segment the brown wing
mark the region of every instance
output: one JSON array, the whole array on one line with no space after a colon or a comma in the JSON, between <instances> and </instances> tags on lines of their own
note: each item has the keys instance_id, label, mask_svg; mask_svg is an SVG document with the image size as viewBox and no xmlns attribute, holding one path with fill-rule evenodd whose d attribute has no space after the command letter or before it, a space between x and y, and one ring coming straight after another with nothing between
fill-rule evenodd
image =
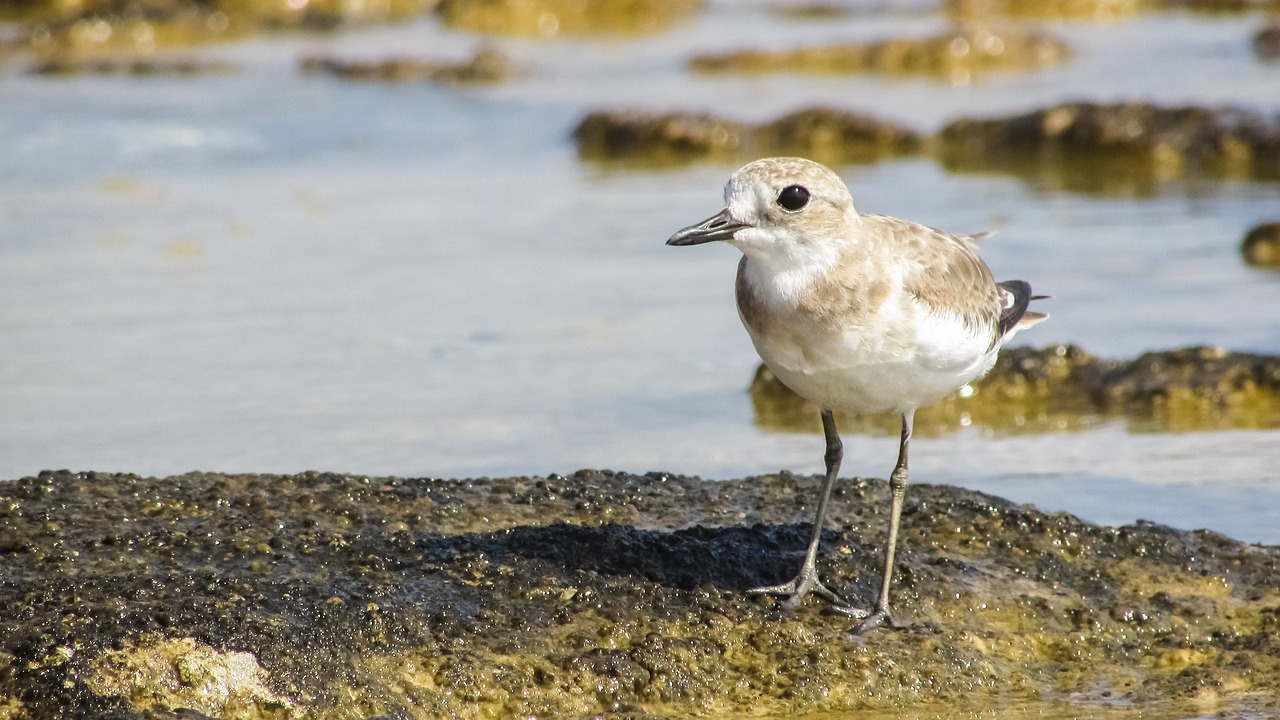
<instances>
[{"instance_id":1,"label":"brown wing","mask_svg":"<svg viewBox=\"0 0 1280 720\"><path fill-rule=\"evenodd\" d=\"M934 312L957 315L976 328L990 328L995 335L1003 307L1000 291L988 267L978 255L974 243L968 237L949 234L908 221L885 216L865 215L864 220L874 223L877 236L884 238L893 247L889 251L901 258L903 288Z\"/></svg>"}]
</instances>

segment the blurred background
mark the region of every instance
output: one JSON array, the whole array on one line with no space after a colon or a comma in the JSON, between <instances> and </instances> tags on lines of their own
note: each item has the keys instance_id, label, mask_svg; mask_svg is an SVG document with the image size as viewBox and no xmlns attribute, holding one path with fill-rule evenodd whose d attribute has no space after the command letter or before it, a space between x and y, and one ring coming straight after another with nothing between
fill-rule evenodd
<instances>
[{"instance_id":1,"label":"blurred background","mask_svg":"<svg viewBox=\"0 0 1280 720\"><path fill-rule=\"evenodd\" d=\"M191 1L3 2L0 18L0 479L61 467L167 475L191 470L289 473L309 469L381 475L456 477L567 473L582 467L726 478L777 471L820 472L823 457L817 425L767 423L748 390L759 362L736 316L731 289L738 253L730 247L665 248L669 234L720 209L723 183L735 168L765 151L810 154L835 166L861 208L957 232L997 231L981 247L997 278L1030 280L1053 318L1017 339L1040 349L1070 343L1097 357L1128 361L1145 352L1209 345L1239 352L1280 354L1280 273L1240 250L1249 229L1280 219L1280 71L1276 0L1187 3L1174 0L875 0L823 3L669 0ZM1280 412L1234 413L1217 405L1178 422L1091 411L976 423L963 411L913 443L912 481L958 484L1109 524L1148 519L1187 528L1206 527L1246 541L1280 543ZM995 146L944 142L970 122L1035 114L1042 131L1078 104L1097 103L1107 132L1078 157L1068 144L1000 155L1028 141L1015 122ZM809 107L867 116L913 138L890 149L845 153L841 130L779 121ZM870 422L847 434L844 476L886 477L896 454L894 425ZM580 129L590 115L608 127L594 136Z\"/></svg>"}]
</instances>

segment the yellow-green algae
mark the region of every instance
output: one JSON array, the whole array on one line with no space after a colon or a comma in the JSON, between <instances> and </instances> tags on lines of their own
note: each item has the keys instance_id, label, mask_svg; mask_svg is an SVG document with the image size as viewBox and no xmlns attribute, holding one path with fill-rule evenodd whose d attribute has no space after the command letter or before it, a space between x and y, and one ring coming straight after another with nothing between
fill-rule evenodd
<instances>
[{"instance_id":1,"label":"yellow-green algae","mask_svg":"<svg viewBox=\"0 0 1280 720\"><path fill-rule=\"evenodd\" d=\"M1241 243L1240 250L1242 257L1248 266L1263 268L1280 269L1280 222L1266 222L1255 226L1247 232Z\"/></svg>"},{"instance_id":2,"label":"yellow-green algae","mask_svg":"<svg viewBox=\"0 0 1280 720\"><path fill-rule=\"evenodd\" d=\"M73 66L77 61L115 56L146 56L162 50L242 38L260 32L287 31L334 31L345 27L385 23L434 12L449 27L491 34L550 37L558 35L608 34L639 34L655 32L691 18L701 7L700 0L360 0L109 0L21 0L0 4L6 18L21 23L16 49L28 51L45 60Z\"/></svg>"},{"instance_id":3,"label":"yellow-green algae","mask_svg":"<svg viewBox=\"0 0 1280 720\"><path fill-rule=\"evenodd\" d=\"M823 614L820 601L786 613L773 599L747 597L744 590L791 573L805 538L818 478L780 474L719 483L655 473L643 476L584 471L568 476L471 480L371 478L312 473L290 476L195 474L159 479L98 473L49 472L0 485L0 654L0 707L18 717L142 718L190 707L215 716L249 718L733 717L1020 717L1042 711L1051 717L1113 716L1107 707L1141 712L1145 718L1209 715L1280 717L1274 688L1280 686L1280 548L1245 546L1210 532L1185 532L1146 523L1110 529L959 489L919 484L909 491L897 566L896 628L855 638L851 619ZM875 595L888 492L882 481L855 479L838 484L819 567L829 585L864 604Z\"/></svg>"},{"instance_id":4,"label":"yellow-green algae","mask_svg":"<svg viewBox=\"0 0 1280 720\"><path fill-rule=\"evenodd\" d=\"M331 57L315 56L304 58L299 65L303 73L329 74L349 80L395 82L435 82L449 84L488 84L511 79L518 71L511 59L496 49L483 47L465 61L453 62L400 56L375 61L345 60Z\"/></svg>"},{"instance_id":5,"label":"yellow-green algae","mask_svg":"<svg viewBox=\"0 0 1280 720\"><path fill-rule=\"evenodd\" d=\"M767 123L751 124L700 113L651 114L638 111L602 111L589 113L573 130L579 156L587 160L657 167L700 161L729 162L770 155L800 155L833 165L872 162L919 153L922 145L919 135L910 129L870 115L824 107L811 107L791 112Z\"/></svg>"},{"instance_id":6,"label":"yellow-green algae","mask_svg":"<svg viewBox=\"0 0 1280 720\"><path fill-rule=\"evenodd\" d=\"M607 34L646 34L666 29L677 23L690 19L701 7L701 0L439 0L438 13L444 22L451 27L479 32L517 36L550 37L561 35Z\"/></svg>"},{"instance_id":7,"label":"yellow-green algae","mask_svg":"<svg viewBox=\"0 0 1280 720\"><path fill-rule=\"evenodd\" d=\"M1055 19L1064 18L1108 21L1145 12L1177 10L1190 10L1207 13L1235 13L1273 11L1280 7L1280 0L946 0L947 13L952 17L969 21L985 20L996 17Z\"/></svg>"},{"instance_id":8,"label":"yellow-green algae","mask_svg":"<svg viewBox=\"0 0 1280 720\"><path fill-rule=\"evenodd\" d=\"M995 32L984 29L957 29L940 35L917 38L896 38L867 43L850 43L810 46L792 50L743 50L695 56L688 62L692 70L708 73L753 73L798 72L825 74L872 72L891 76L920 74L938 76L956 83L968 82L973 76L989 72L1041 68L1060 64L1070 56L1070 49L1064 41L1045 33L1011 30Z\"/></svg>"},{"instance_id":9,"label":"yellow-green algae","mask_svg":"<svg viewBox=\"0 0 1280 720\"><path fill-rule=\"evenodd\" d=\"M1137 431L1189 431L1213 429L1251 429L1280 427L1280 356L1228 352L1220 348L1198 347L1147 353L1130 361L1101 359L1074 345L1056 345L1043 348L1020 347L1004 349L990 373L916 414L915 432L926 436L973 426L1008 435L1089 428L1112 418L1123 418ZM790 391L762 365L751 382L750 391L757 424L770 429L820 433L819 408ZM886 416L842 416L842 428L896 435L900 429L899 417Z\"/></svg>"}]
</instances>

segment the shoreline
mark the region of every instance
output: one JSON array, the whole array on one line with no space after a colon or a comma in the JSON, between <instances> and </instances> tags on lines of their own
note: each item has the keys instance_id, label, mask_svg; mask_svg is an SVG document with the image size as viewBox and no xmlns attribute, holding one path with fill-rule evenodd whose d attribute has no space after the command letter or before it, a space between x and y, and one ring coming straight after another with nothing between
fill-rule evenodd
<instances>
[{"instance_id":1,"label":"shoreline","mask_svg":"<svg viewBox=\"0 0 1280 720\"><path fill-rule=\"evenodd\" d=\"M1187 532L1145 522L1111 529L960 488L923 484L909 487L898 554L895 618L901 627L854 638L850 619L827 615L815 598L788 614L770 598L748 597L744 588L776 581L794 569L805 541L816 478L782 474L726 481L583 470L568 476L458 480L379 478L317 473L282 476L195 473L167 478L57 471L0 485L5 665L0 701L13 717L171 717L183 707L213 717L679 717L949 708L1010 711L1019 707L1134 708L1185 715L1220 712L1279 718L1280 648L1276 630L1280 547L1242 544L1210 531ZM862 604L874 597L887 507L885 482L853 478L837 485L818 568L831 586Z\"/></svg>"}]
</instances>

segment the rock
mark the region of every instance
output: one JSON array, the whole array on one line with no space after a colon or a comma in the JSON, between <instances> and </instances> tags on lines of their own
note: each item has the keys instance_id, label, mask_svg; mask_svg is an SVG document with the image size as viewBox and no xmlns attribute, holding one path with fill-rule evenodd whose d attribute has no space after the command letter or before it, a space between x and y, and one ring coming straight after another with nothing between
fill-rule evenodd
<instances>
[{"instance_id":1,"label":"rock","mask_svg":"<svg viewBox=\"0 0 1280 720\"><path fill-rule=\"evenodd\" d=\"M1046 432L1094 424L1104 417L1126 417L1145 428L1184 429L1280 427L1280 356L1233 352L1207 346L1146 353L1133 360L1103 360L1071 344L1042 348L1016 347L1003 350L990 373L935 404L918 410L915 424L916 432L937 433L974 425L1015 433ZM751 396L758 424L775 429L819 431L818 408L790 391L762 365L751 383ZM841 426L896 435L900 424L895 416L845 417Z\"/></svg>"},{"instance_id":2,"label":"rock","mask_svg":"<svg viewBox=\"0 0 1280 720\"><path fill-rule=\"evenodd\" d=\"M1266 181L1280 179L1280 119L1236 108L1211 108L1195 106L1162 107L1147 103L1104 104L1072 101L1023 114L989 119L964 118L948 123L938 135L939 155L945 166L954 171L971 172L998 170L1029 175L1072 189L1091 190L1115 189L1118 185L1138 183L1140 193L1158 181L1182 177L1225 177Z\"/></svg>"},{"instance_id":3,"label":"rock","mask_svg":"<svg viewBox=\"0 0 1280 720\"><path fill-rule=\"evenodd\" d=\"M869 43L851 43L817 46L785 51L743 50L720 54L695 56L689 63L694 71L713 73L755 73L778 72L834 73L874 72L889 75L918 74L940 76L954 82L968 82L973 75L991 71L1041 68L1062 63L1070 56L1070 49L1064 41L1043 33L1010 31L998 33L981 30L957 30L933 37L917 38L898 38Z\"/></svg>"},{"instance_id":4,"label":"rock","mask_svg":"<svg viewBox=\"0 0 1280 720\"><path fill-rule=\"evenodd\" d=\"M516 74L515 66L505 54L493 49L480 49L469 60L457 63L409 58L393 58L376 61L352 61L316 56L304 58L301 63L301 72L330 74L349 80L366 81L415 82L434 82L450 84L471 84L494 83L508 80Z\"/></svg>"},{"instance_id":5,"label":"rock","mask_svg":"<svg viewBox=\"0 0 1280 720\"><path fill-rule=\"evenodd\" d=\"M223 41L263 31L298 30L314 32L330 31L346 26L390 21L422 13L432 7L430 0L390 0L374 3L353 3L340 0L314 0L290 3L273 0L222 3L216 0L77 0L73 2L19 2L19 16L24 22L22 46L45 60L94 63L113 53L136 53L144 56L158 49L180 47Z\"/></svg>"},{"instance_id":6,"label":"rock","mask_svg":"<svg viewBox=\"0 0 1280 720\"><path fill-rule=\"evenodd\" d=\"M223 62L206 62L194 59L138 57L83 58L72 56L63 56L55 58L48 58L37 63L30 68L29 73L40 75L74 75L83 74L106 75L131 75L136 77L226 74L236 71L234 64Z\"/></svg>"},{"instance_id":7,"label":"rock","mask_svg":"<svg viewBox=\"0 0 1280 720\"><path fill-rule=\"evenodd\" d=\"M873 162L890 158L916 154L922 150L922 139L913 131L869 115L820 107L815 107L794 112L755 127L753 133L758 155L797 155L829 161L835 164L855 162Z\"/></svg>"},{"instance_id":8,"label":"rock","mask_svg":"<svg viewBox=\"0 0 1280 720\"><path fill-rule=\"evenodd\" d=\"M1240 252L1246 264L1255 267L1280 268L1280 222L1270 222L1257 225L1247 233L1241 243Z\"/></svg>"},{"instance_id":9,"label":"rock","mask_svg":"<svg viewBox=\"0 0 1280 720\"><path fill-rule=\"evenodd\" d=\"M1280 547L1246 546L1208 531L1186 532L1146 523L1111 529L954 487L915 485L908 492L897 561L896 616L903 628L853 637L854 620L823 614L819 600L787 613L770 597L747 597L745 588L785 579L804 544L819 478L780 474L718 483L662 474L638 476L585 470L566 477L459 480L376 478L311 473L289 476L193 474L162 479L63 471L0 483L0 706L10 717L123 718L186 717L287 718L336 717L706 717L930 713L1002 715L1010 701L1089 713L1106 702L1153 714L1275 717L1280 679ZM884 481L841 481L832 500L820 569L829 585L864 604L875 598L888 501Z\"/></svg>"},{"instance_id":10,"label":"rock","mask_svg":"<svg viewBox=\"0 0 1280 720\"><path fill-rule=\"evenodd\" d=\"M1252 41L1252 47L1255 55L1261 60L1267 61L1280 59L1280 24L1272 24L1258 31Z\"/></svg>"},{"instance_id":11,"label":"rock","mask_svg":"<svg viewBox=\"0 0 1280 720\"><path fill-rule=\"evenodd\" d=\"M692 17L701 7L701 0L440 0L435 10L446 25L475 32L520 36L549 37L560 35L614 34L645 34L659 31Z\"/></svg>"},{"instance_id":12,"label":"rock","mask_svg":"<svg viewBox=\"0 0 1280 720\"><path fill-rule=\"evenodd\" d=\"M620 111L598 111L590 113L580 121L573 133L580 157L599 160L637 160L655 164L668 164L708 158L731 158L738 155L745 135L750 132L750 128L738 122L700 113L674 113L659 115L624 110Z\"/></svg>"},{"instance_id":13,"label":"rock","mask_svg":"<svg viewBox=\"0 0 1280 720\"><path fill-rule=\"evenodd\" d=\"M917 153L922 147L922 141L914 131L864 114L818 107L801 110L759 125L751 125L706 114L692 113L650 114L637 111L599 111L588 114L573 131L580 157L595 160L614 160L661 165L710 159L722 161L741 160L767 155L801 155L832 164L868 162Z\"/></svg>"}]
</instances>

